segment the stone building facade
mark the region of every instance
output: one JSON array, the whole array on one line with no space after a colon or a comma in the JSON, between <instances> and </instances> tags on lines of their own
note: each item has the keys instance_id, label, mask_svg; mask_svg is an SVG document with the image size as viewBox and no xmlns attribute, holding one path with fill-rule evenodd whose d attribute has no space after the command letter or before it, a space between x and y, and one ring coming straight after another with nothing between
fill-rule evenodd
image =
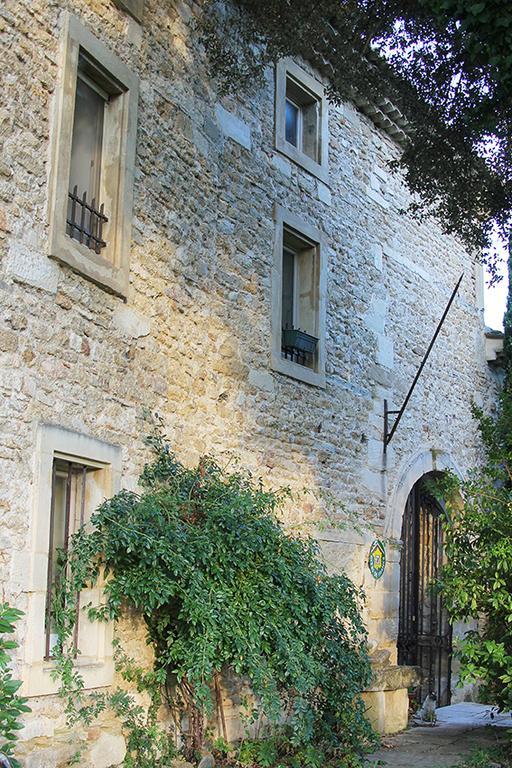
<instances>
[{"instance_id":1,"label":"stone building facade","mask_svg":"<svg viewBox=\"0 0 512 768\"><path fill-rule=\"evenodd\" d=\"M443 234L435 221L418 222L403 212L409 202L407 190L387 164L399 154L400 125L392 111L326 103L323 77L304 62L281 63L257 91L219 98L192 26L199 7L190 0L6 0L0 8L2 101L0 105L0 292L1 410L0 579L3 597L27 613L19 629L20 650L14 664L34 708L22 733L21 752L30 768L59 765L70 749L43 644L53 466L72 461L89 477L85 510L120 487L134 488L145 459L143 411L160 413L177 456L188 464L207 452L219 458L234 454L267 483L309 489L311 497L289 509L290 520L304 521L322 511L321 494L327 492L340 520L356 516L368 526L363 533L333 528L318 533L330 569L345 569L367 592L366 615L378 676L367 698L370 715L383 731L402 728L407 712L407 679L396 667L402 517L411 488L425 473L450 468L462 475L477 460L478 445L470 411L471 400L491 403L496 379L486 363L480 267L456 240ZM105 99L100 192L109 202L106 225L90 248L78 241L78 219L66 225L74 137L73 116L78 70L95 98ZM397 409L401 404L460 273L461 288L394 439L383 453L383 399ZM84 642L90 652L83 671L90 686L108 684L113 677L109 634L85 629ZM296 324L318 340L313 355L301 361L282 353L284 305L291 300ZM122 740L112 723L90 732L90 764L105 766L122 759ZM384 540L388 555L384 575L376 581L368 568L368 549L375 538ZM295 116L285 114L288 100L301 121L301 136L287 134ZM295 253L295 283L287 283L285 250ZM135 653L142 652L142 632L135 628L128 638Z\"/></svg>"}]
</instances>

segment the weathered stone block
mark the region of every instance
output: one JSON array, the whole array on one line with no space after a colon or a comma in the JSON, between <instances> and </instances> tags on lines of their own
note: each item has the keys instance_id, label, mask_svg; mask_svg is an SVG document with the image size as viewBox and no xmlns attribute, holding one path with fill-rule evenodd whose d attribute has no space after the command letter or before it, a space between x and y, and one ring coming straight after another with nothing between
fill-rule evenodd
<instances>
[{"instance_id":1,"label":"weathered stone block","mask_svg":"<svg viewBox=\"0 0 512 768\"><path fill-rule=\"evenodd\" d=\"M113 0L115 4L122 10L130 14L134 19L140 23L142 22L143 13L144 7L144 0Z\"/></svg>"},{"instance_id":2,"label":"weathered stone block","mask_svg":"<svg viewBox=\"0 0 512 768\"><path fill-rule=\"evenodd\" d=\"M249 383L257 388L265 391L270 392L274 391L274 380L273 375L265 371L255 370L250 370L248 379Z\"/></svg>"},{"instance_id":3,"label":"weathered stone block","mask_svg":"<svg viewBox=\"0 0 512 768\"><path fill-rule=\"evenodd\" d=\"M392 339L378 332L377 337L377 349L376 362L380 365L391 370L394 368L394 347Z\"/></svg>"},{"instance_id":4,"label":"weathered stone block","mask_svg":"<svg viewBox=\"0 0 512 768\"><path fill-rule=\"evenodd\" d=\"M251 150L251 132L249 126L239 118L218 104L216 107L216 113L217 121L223 134L247 149Z\"/></svg>"},{"instance_id":5,"label":"weathered stone block","mask_svg":"<svg viewBox=\"0 0 512 768\"><path fill-rule=\"evenodd\" d=\"M290 161L278 154L274 153L271 158L272 165L283 174L286 178L291 178L291 166Z\"/></svg>"},{"instance_id":6,"label":"weathered stone block","mask_svg":"<svg viewBox=\"0 0 512 768\"><path fill-rule=\"evenodd\" d=\"M23 243L17 242L13 242L9 249L6 266L7 273L19 281L52 293L56 293L59 277L59 268L57 264L49 259L46 255L30 248Z\"/></svg>"},{"instance_id":7,"label":"weathered stone block","mask_svg":"<svg viewBox=\"0 0 512 768\"><path fill-rule=\"evenodd\" d=\"M407 689L403 689L392 691L373 691L363 693L363 698L366 708L366 715L375 729L382 734L389 734L398 732L407 727L408 719L408 709L409 703L408 698Z\"/></svg>"},{"instance_id":8,"label":"weathered stone block","mask_svg":"<svg viewBox=\"0 0 512 768\"><path fill-rule=\"evenodd\" d=\"M121 735L117 735L106 733L102 733L93 746L90 751L90 760L94 768L108 768L122 763L126 753L126 747L124 739Z\"/></svg>"},{"instance_id":9,"label":"weathered stone block","mask_svg":"<svg viewBox=\"0 0 512 768\"><path fill-rule=\"evenodd\" d=\"M114 311L112 320L116 329L123 334L135 338L140 338L149 335L151 328L151 320L134 309L125 305L120 304Z\"/></svg>"},{"instance_id":10,"label":"weathered stone block","mask_svg":"<svg viewBox=\"0 0 512 768\"><path fill-rule=\"evenodd\" d=\"M421 678L421 672L419 668L408 666L391 666L373 666L372 679L370 684L367 689L369 691L392 691L409 688L418 684Z\"/></svg>"},{"instance_id":11,"label":"weathered stone block","mask_svg":"<svg viewBox=\"0 0 512 768\"><path fill-rule=\"evenodd\" d=\"M330 206L332 202L332 196L330 188L325 184L321 181L317 181L317 189L318 199L326 205Z\"/></svg>"}]
</instances>

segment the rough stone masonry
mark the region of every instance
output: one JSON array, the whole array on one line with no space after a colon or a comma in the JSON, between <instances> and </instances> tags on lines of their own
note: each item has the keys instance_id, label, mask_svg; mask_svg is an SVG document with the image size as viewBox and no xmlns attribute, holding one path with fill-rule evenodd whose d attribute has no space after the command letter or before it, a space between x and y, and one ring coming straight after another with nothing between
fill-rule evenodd
<instances>
[{"instance_id":1,"label":"rough stone masonry","mask_svg":"<svg viewBox=\"0 0 512 768\"><path fill-rule=\"evenodd\" d=\"M194 36L193 20L200 7L190 0L145 0L144 4L93 0L6 0L0 6L1 55L0 154L0 365L1 409L0 574L2 598L27 611L38 572L45 573L46 561L33 557L38 501L38 428L47 423L121 448L121 486L134 488L145 459L143 410L160 413L177 456L188 464L206 452L220 458L235 454L265 482L310 492L287 511L294 524L322 514L321 494L327 492L339 520L357 518L368 526L364 533L334 529L318 533L329 568L344 570L367 591L366 615L374 657L381 679L367 695L371 716L383 731L402 728L407 709L406 680L396 671L401 516L410 487L426 472L449 467L463 474L478 458L478 444L470 410L471 401L491 403L496 381L486 362L480 270L475 258L431 220L420 223L402 212L410 200L402 181L387 166L400 150L392 138L352 105L329 106L329 183L324 183L274 149L274 72L268 71L263 89L221 99L207 73L204 53ZM140 78L129 290L125 301L48 256L48 210L53 106L58 78L62 15L68 9ZM313 386L271 370L272 268L276 203L320 229L327 246L326 387ZM33 713L26 717L20 752L28 768L60 765L74 750L56 695L33 696ZM382 451L383 398L399 408L460 273L465 272L461 289L386 457ZM107 766L122 761L125 746L117 724L107 721L90 730L84 765ZM367 567L368 548L375 537L386 539L388 562L383 578L376 582ZM26 622L19 627L20 652L14 663L20 677L27 675L26 648L33 634L44 630ZM142 629L127 624L123 631L131 651L145 655Z\"/></svg>"}]
</instances>

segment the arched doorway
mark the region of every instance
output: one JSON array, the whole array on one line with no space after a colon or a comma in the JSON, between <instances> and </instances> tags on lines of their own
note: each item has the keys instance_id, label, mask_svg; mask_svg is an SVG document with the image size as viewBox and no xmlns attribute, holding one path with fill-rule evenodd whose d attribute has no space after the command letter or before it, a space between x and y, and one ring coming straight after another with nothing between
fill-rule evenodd
<instances>
[{"instance_id":1,"label":"arched doorway","mask_svg":"<svg viewBox=\"0 0 512 768\"><path fill-rule=\"evenodd\" d=\"M442 521L444 513L442 506L429 492L424 480L435 477L435 473L429 473L416 482L408 496L403 517L401 538L402 544L400 567L400 600L398 642L398 664L416 666L422 670L422 682L416 693L417 701L422 702L429 693L434 692L437 697L437 706L449 705L451 694L451 668L452 630L441 596L433 588L443 562L443 538Z\"/></svg>"}]
</instances>

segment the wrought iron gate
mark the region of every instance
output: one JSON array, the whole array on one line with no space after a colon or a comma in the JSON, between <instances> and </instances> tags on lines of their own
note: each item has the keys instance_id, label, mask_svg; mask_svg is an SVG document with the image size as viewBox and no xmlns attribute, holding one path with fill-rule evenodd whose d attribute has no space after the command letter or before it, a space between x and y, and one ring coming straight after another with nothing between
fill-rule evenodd
<instances>
[{"instance_id":1,"label":"wrought iron gate","mask_svg":"<svg viewBox=\"0 0 512 768\"><path fill-rule=\"evenodd\" d=\"M432 587L438 576L443 560L442 508L426 489L422 479L414 486L408 498L402 524L402 547L400 573L400 599L398 645L398 664L417 666L422 670L422 682L416 693L417 700L422 702L427 694L435 691L438 707L450 704L452 630L441 597Z\"/></svg>"}]
</instances>

